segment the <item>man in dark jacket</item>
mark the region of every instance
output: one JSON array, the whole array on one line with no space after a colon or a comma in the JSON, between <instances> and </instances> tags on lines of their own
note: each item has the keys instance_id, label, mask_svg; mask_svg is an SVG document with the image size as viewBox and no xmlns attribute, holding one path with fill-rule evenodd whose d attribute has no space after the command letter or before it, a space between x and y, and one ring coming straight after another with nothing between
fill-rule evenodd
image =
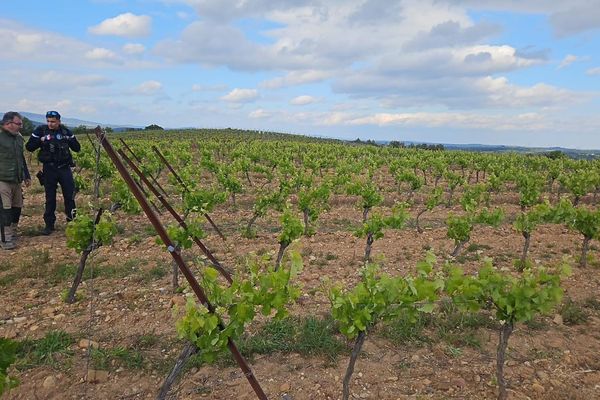
<instances>
[{"instance_id":1,"label":"man in dark jacket","mask_svg":"<svg viewBox=\"0 0 600 400\"><path fill-rule=\"evenodd\" d=\"M30 178L23 152L24 139L20 133L22 125L22 118L19 113L11 111L4 114L1 122L0 133L0 248L10 250L16 247L17 226L19 221L23 204L22 185L23 181L28 186L30 182Z\"/></svg>"},{"instance_id":2,"label":"man in dark jacket","mask_svg":"<svg viewBox=\"0 0 600 400\"><path fill-rule=\"evenodd\" d=\"M32 152L39 148L38 159L43 165L43 180L45 192L45 211L43 216L45 224L42 234L49 235L55 228L56 195L57 185L60 184L63 196L65 213L69 222L75 217L75 186L71 167L74 166L71 151L80 152L80 145L73 133L65 126L61 124L59 112L49 110L46 114L47 125L38 126L31 135L26 145L26 149Z\"/></svg>"}]
</instances>

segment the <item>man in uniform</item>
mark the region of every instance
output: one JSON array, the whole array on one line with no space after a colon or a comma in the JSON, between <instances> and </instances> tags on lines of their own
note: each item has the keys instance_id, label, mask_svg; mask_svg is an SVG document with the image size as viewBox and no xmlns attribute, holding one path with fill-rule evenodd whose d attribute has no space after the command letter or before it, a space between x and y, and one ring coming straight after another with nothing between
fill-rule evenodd
<instances>
[{"instance_id":1,"label":"man in uniform","mask_svg":"<svg viewBox=\"0 0 600 400\"><path fill-rule=\"evenodd\" d=\"M42 234L47 235L51 234L55 229L56 193L58 184L60 184L63 196L64 205L67 221L71 221L75 216L75 186L71 167L74 166L71 151L80 152L80 145L73 133L65 126L61 124L61 115L56 111L47 111L46 117L47 124L38 126L31 135L26 145L26 150L33 152L39 148L38 159L43 165L42 173L45 192L45 211L43 216L45 224Z\"/></svg>"},{"instance_id":2,"label":"man in uniform","mask_svg":"<svg viewBox=\"0 0 600 400\"><path fill-rule=\"evenodd\" d=\"M23 181L28 186L30 182L30 178L23 152L24 139L19 132L23 124L21 115L13 110L4 114L1 122L0 133L0 248L10 250L16 247L17 226L19 221L23 204L22 185Z\"/></svg>"}]
</instances>

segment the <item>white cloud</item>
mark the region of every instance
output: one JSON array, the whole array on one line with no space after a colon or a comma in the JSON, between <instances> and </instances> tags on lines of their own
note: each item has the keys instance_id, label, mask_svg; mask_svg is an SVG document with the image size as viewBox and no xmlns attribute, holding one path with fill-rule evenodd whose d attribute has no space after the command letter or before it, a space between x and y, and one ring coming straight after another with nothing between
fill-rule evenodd
<instances>
[{"instance_id":1,"label":"white cloud","mask_svg":"<svg viewBox=\"0 0 600 400\"><path fill-rule=\"evenodd\" d=\"M569 122L551 115L535 112L515 113L517 114L503 113L490 115L467 112L422 112L390 113L377 113L360 115L349 112L332 112L321 115L314 115L315 122L327 126L365 126L388 127L401 126L413 128L437 128L444 127L450 129L492 131L508 132L512 131L544 133L550 131L559 130L567 127Z\"/></svg>"},{"instance_id":2,"label":"white cloud","mask_svg":"<svg viewBox=\"0 0 600 400\"><path fill-rule=\"evenodd\" d=\"M123 45L122 49L124 53L132 55L142 54L146 49L144 45L137 43L129 43L124 45Z\"/></svg>"},{"instance_id":3,"label":"white cloud","mask_svg":"<svg viewBox=\"0 0 600 400\"><path fill-rule=\"evenodd\" d=\"M577 103L590 96L583 93L577 93L550 85L544 83L540 83L527 87L523 87L510 84L507 78L493 78L489 77L477 81L476 86L487 99L486 105L497 107L511 108L534 107L558 107Z\"/></svg>"},{"instance_id":4,"label":"white cloud","mask_svg":"<svg viewBox=\"0 0 600 400\"><path fill-rule=\"evenodd\" d=\"M263 109L258 109L249 113L249 118L256 119L263 119L271 117L272 115L271 113Z\"/></svg>"},{"instance_id":5,"label":"white cloud","mask_svg":"<svg viewBox=\"0 0 600 400\"><path fill-rule=\"evenodd\" d=\"M126 37L142 37L150 35L151 29L152 18L146 15L137 15L130 13L124 13L112 18L106 19L99 24L88 29L89 32L98 35L110 35Z\"/></svg>"},{"instance_id":6,"label":"white cloud","mask_svg":"<svg viewBox=\"0 0 600 400\"><path fill-rule=\"evenodd\" d=\"M77 109L78 113L89 115L89 114L93 114L97 112L97 108L95 106L89 105L79 105Z\"/></svg>"},{"instance_id":7,"label":"white cloud","mask_svg":"<svg viewBox=\"0 0 600 400\"><path fill-rule=\"evenodd\" d=\"M586 74L591 76L595 76L600 75L600 67L593 67L595 68L591 68L586 71Z\"/></svg>"},{"instance_id":8,"label":"white cloud","mask_svg":"<svg viewBox=\"0 0 600 400\"><path fill-rule=\"evenodd\" d=\"M191 89L195 92L203 92L218 91L222 91L227 89L227 85L221 84L206 85L200 84L193 84Z\"/></svg>"},{"instance_id":9,"label":"white cloud","mask_svg":"<svg viewBox=\"0 0 600 400\"><path fill-rule=\"evenodd\" d=\"M431 30L432 26L454 20L466 29L473 24L464 10L457 10L439 6L437 1L425 1L407 0L406 7L391 7L379 6L377 15L363 15L357 12L363 6L364 0L355 0L326 2L322 1L274 2L267 1L251 2L232 1L232 4L204 1L192 3L204 10L203 19L190 24L177 40L166 40L158 44L155 51L174 62L195 63L206 65L225 65L235 69L255 69L297 71L301 70L330 71L345 68L355 62L371 62L389 52L399 57L399 48L418 32ZM259 15L282 26L261 32L271 43L257 43L250 40L243 31L219 18L210 19L212 7L215 12L235 16Z\"/></svg>"},{"instance_id":10,"label":"white cloud","mask_svg":"<svg viewBox=\"0 0 600 400\"><path fill-rule=\"evenodd\" d=\"M600 9L596 0L580 0L558 1L536 0L440 0L450 4L461 7L467 7L471 9L478 10L525 13L532 13L550 16L549 20L558 36L564 36L571 35L590 30L600 28Z\"/></svg>"},{"instance_id":11,"label":"white cloud","mask_svg":"<svg viewBox=\"0 0 600 400\"><path fill-rule=\"evenodd\" d=\"M565 2L566 9L555 13L550 16L550 20L554 28L556 33L559 37L572 35L591 30L600 29L600 6L597 1L583 1Z\"/></svg>"},{"instance_id":12,"label":"white cloud","mask_svg":"<svg viewBox=\"0 0 600 400\"><path fill-rule=\"evenodd\" d=\"M290 104L293 105L307 105L313 103L317 101L315 97L307 95L302 95L294 98L290 100Z\"/></svg>"},{"instance_id":13,"label":"white cloud","mask_svg":"<svg viewBox=\"0 0 600 400\"><path fill-rule=\"evenodd\" d=\"M78 60L85 51L89 50L92 47L80 41L53 32L32 30L30 27L19 24L13 21L0 18L0 45L4 51L3 60L28 60L29 62L39 60L46 62L59 62L66 59L71 60Z\"/></svg>"},{"instance_id":14,"label":"white cloud","mask_svg":"<svg viewBox=\"0 0 600 400\"><path fill-rule=\"evenodd\" d=\"M197 21L190 24L182 33L180 39L176 40L167 39L158 43L154 50L156 54L176 63L198 63L209 66L226 65L236 70L245 69L259 69L265 63L264 58L269 58L263 47L248 40L240 29L229 26L217 25L208 21Z\"/></svg>"},{"instance_id":15,"label":"white cloud","mask_svg":"<svg viewBox=\"0 0 600 400\"><path fill-rule=\"evenodd\" d=\"M295 0L291 1L281 0L255 0L251 1L229 0L221 0L217 1L209 0L167 0L170 2L184 3L194 8L200 16L213 20L226 21L235 19L262 15L276 9L285 9L292 6L301 6L304 4L309 4L310 0Z\"/></svg>"},{"instance_id":16,"label":"white cloud","mask_svg":"<svg viewBox=\"0 0 600 400\"><path fill-rule=\"evenodd\" d=\"M301 70L299 71L292 71L285 76L271 79L261 82L259 86L263 88L272 89L276 89L284 87L293 86L304 84L315 83L330 78L333 74L333 72L314 70Z\"/></svg>"},{"instance_id":17,"label":"white cloud","mask_svg":"<svg viewBox=\"0 0 600 400\"><path fill-rule=\"evenodd\" d=\"M53 70L48 70L36 75L34 79L37 84L49 85L59 82L61 86L66 87L80 88L85 87L96 87L106 85L111 83L111 80L101 75L89 74L84 75L61 72Z\"/></svg>"},{"instance_id":18,"label":"white cloud","mask_svg":"<svg viewBox=\"0 0 600 400\"><path fill-rule=\"evenodd\" d=\"M85 53L85 58L91 60L95 61L112 62L119 62L120 60L117 54L110 50L105 48L94 48Z\"/></svg>"},{"instance_id":19,"label":"white cloud","mask_svg":"<svg viewBox=\"0 0 600 400\"><path fill-rule=\"evenodd\" d=\"M139 85L134 89L134 93L142 95L154 95L160 92L161 92L163 87L161 83L155 80L150 80L144 82Z\"/></svg>"},{"instance_id":20,"label":"white cloud","mask_svg":"<svg viewBox=\"0 0 600 400\"><path fill-rule=\"evenodd\" d=\"M568 66L574 62L578 60L578 57L574 55L568 54L560 63L558 67L560 69L564 68Z\"/></svg>"},{"instance_id":21,"label":"white cloud","mask_svg":"<svg viewBox=\"0 0 600 400\"><path fill-rule=\"evenodd\" d=\"M233 103L245 103L255 101L258 97L258 91L254 89L245 89L235 88L225 96L221 97L222 100Z\"/></svg>"}]
</instances>

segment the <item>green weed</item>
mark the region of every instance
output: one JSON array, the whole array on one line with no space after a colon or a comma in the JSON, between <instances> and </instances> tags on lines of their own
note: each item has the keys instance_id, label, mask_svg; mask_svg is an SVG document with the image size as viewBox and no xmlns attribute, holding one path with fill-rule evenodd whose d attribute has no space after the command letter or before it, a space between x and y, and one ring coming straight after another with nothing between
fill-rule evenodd
<instances>
[{"instance_id":1,"label":"green weed","mask_svg":"<svg viewBox=\"0 0 600 400\"><path fill-rule=\"evenodd\" d=\"M46 365L57 366L65 363L64 358L73 354L69 347L75 342L71 335L63 331L49 331L42 339L32 340L27 339L20 342L17 352L18 356L17 367L21 369L27 369L42 365Z\"/></svg>"},{"instance_id":2,"label":"green weed","mask_svg":"<svg viewBox=\"0 0 600 400\"><path fill-rule=\"evenodd\" d=\"M122 367L128 369L142 369L144 366L144 359L142 355L139 351L119 346L114 348L101 348L97 349L93 348L90 353L93 367L100 370L107 370L112 369L115 367Z\"/></svg>"},{"instance_id":3,"label":"green weed","mask_svg":"<svg viewBox=\"0 0 600 400\"><path fill-rule=\"evenodd\" d=\"M587 322L589 315L581 305L573 301L568 297L561 307L559 311L565 325L574 325L581 324Z\"/></svg>"}]
</instances>

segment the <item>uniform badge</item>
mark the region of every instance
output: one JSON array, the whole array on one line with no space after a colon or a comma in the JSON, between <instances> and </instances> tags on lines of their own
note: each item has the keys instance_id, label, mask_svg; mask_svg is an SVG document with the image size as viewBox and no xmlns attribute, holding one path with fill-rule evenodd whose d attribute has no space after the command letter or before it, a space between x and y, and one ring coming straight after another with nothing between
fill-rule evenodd
<instances>
[{"instance_id":1,"label":"uniform badge","mask_svg":"<svg viewBox=\"0 0 600 400\"><path fill-rule=\"evenodd\" d=\"M57 134L56 137L59 141L60 140L62 139L62 135L61 134Z\"/></svg>"}]
</instances>

